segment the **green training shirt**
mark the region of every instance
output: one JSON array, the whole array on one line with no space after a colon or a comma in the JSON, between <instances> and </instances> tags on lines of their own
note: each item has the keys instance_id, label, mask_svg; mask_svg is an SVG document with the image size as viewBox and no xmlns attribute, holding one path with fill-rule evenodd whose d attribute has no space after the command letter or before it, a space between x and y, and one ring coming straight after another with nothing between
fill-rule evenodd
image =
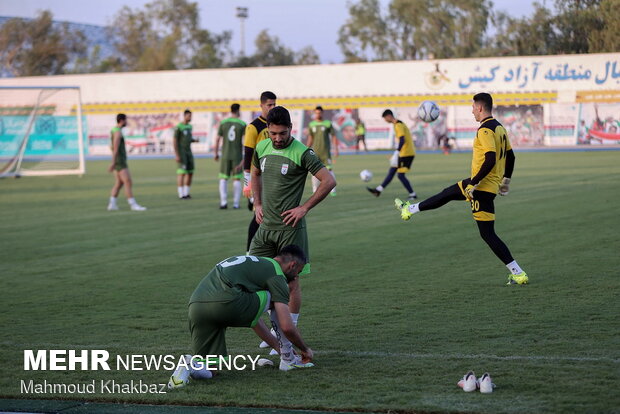
<instances>
[{"instance_id":1,"label":"green training shirt","mask_svg":"<svg viewBox=\"0 0 620 414\"><path fill-rule=\"evenodd\" d=\"M281 216L283 212L299 206L303 193L308 172L314 175L324 166L314 152L299 141L293 138L290 143L285 149L275 149L270 138L258 143L254 156L253 165L261 170L262 178L262 192L261 196L263 215L263 222L260 226L268 230L290 230L294 228L284 224ZM305 228L305 218L302 218L295 228Z\"/></svg>"},{"instance_id":2,"label":"green training shirt","mask_svg":"<svg viewBox=\"0 0 620 414\"><path fill-rule=\"evenodd\" d=\"M252 293L263 290L268 290L271 295L271 301L289 304L289 292L287 280L280 266L274 259L254 256L238 256L228 258L219 263L203 278L194 291L190 299L189 304L197 302L227 302L237 297L240 291Z\"/></svg>"},{"instance_id":3,"label":"green training shirt","mask_svg":"<svg viewBox=\"0 0 620 414\"><path fill-rule=\"evenodd\" d=\"M175 135L174 133L175 140L175 144L179 152L191 153L191 144L193 139L192 134L192 124L179 123L175 129Z\"/></svg>"},{"instance_id":4,"label":"green training shirt","mask_svg":"<svg viewBox=\"0 0 620 414\"><path fill-rule=\"evenodd\" d=\"M114 160L115 164L121 165L127 163L127 159L125 143L124 137L121 130L118 126L111 129L111 148L114 152L114 135L117 131L121 132L120 136L120 140L117 154Z\"/></svg>"},{"instance_id":5,"label":"green training shirt","mask_svg":"<svg viewBox=\"0 0 620 414\"><path fill-rule=\"evenodd\" d=\"M326 160L331 158L331 136L333 133L333 129L331 121L327 120L319 121L314 120L309 123L309 131L313 138L312 147L321 160Z\"/></svg>"},{"instance_id":6,"label":"green training shirt","mask_svg":"<svg viewBox=\"0 0 620 414\"><path fill-rule=\"evenodd\" d=\"M221 121L218 131L218 136L223 136L223 143L221 151L221 160L231 160L238 164L242 158L242 154L243 136L245 131L246 123L238 118L231 117Z\"/></svg>"}]
</instances>

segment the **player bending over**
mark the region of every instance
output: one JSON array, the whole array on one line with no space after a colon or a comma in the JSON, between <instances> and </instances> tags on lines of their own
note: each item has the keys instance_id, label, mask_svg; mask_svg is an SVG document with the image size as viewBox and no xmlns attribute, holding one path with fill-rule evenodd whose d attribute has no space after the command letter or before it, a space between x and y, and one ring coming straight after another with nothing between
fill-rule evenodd
<instances>
[{"instance_id":1,"label":"player bending over","mask_svg":"<svg viewBox=\"0 0 620 414\"><path fill-rule=\"evenodd\" d=\"M230 257L217 264L200 282L190 298L188 312L194 360L198 356L204 358L208 355L228 356L225 337L227 327L250 327L265 341L280 353L280 370L287 371L292 369L312 367L313 352L305 343L293 321L288 307L289 297L289 284L295 281L306 263L306 257L302 249L294 245L288 245L281 249L280 253L272 259L263 257L247 256ZM193 355L184 355L189 368L180 364L169 379L168 388L179 388L185 386L191 379L207 379L212 377L212 372L205 366L197 370L189 364ZM266 310L271 310L270 314L271 324L276 336L274 337L260 317ZM301 357L294 352L293 344L300 350Z\"/></svg>"},{"instance_id":2,"label":"player bending over","mask_svg":"<svg viewBox=\"0 0 620 414\"><path fill-rule=\"evenodd\" d=\"M476 121L480 123L473 145L471 176L445 189L441 192L419 203L413 204L395 199L396 208L401 211L402 220L409 220L413 214L438 208L453 200L466 200L470 202L474 219L477 224L481 236L495 254L506 266L512 272L508 277L508 284L527 284L529 280L527 275L520 267L514 259L505 243L495 234L494 225L495 218L494 209L494 200L498 192L503 196L508 194L511 177L514 167L515 157L504 127L492 117L493 100L491 95L487 93L480 93L473 96L472 112Z\"/></svg>"}]
</instances>

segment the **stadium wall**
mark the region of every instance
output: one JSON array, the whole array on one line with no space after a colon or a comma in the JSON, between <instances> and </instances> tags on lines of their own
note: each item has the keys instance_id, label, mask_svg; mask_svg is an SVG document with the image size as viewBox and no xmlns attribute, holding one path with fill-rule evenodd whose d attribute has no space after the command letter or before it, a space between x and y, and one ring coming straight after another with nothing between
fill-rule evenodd
<instances>
[{"instance_id":1,"label":"stadium wall","mask_svg":"<svg viewBox=\"0 0 620 414\"><path fill-rule=\"evenodd\" d=\"M322 105L333 122L343 146L355 144L353 133L354 118L359 117L366 123L368 147L373 148L392 148L392 129L379 117L383 109L390 108L409 126L419 147L436 147L441 137L447 136L456 147L470 147L477 126L469 112L473 93L484 91L494 94L496 115L509 131L514 146L620 145L620 53L602 54L435 60L258 68L243 68L73 75L0 79L0 86L78 86L82 89L83 112L87 116L89 154L109 154L109 132L117 112L126 112L130 117L125 134L132 152L172 153L172 128L180 121L182 111L189 107L194 113L194 132L201 141L193 147L197 153L210 153L219 123L233 102L242 104L242 119L249 121L258 114L257 98L263 90L273 90L279 97L278 103L291 109L294 122L294 134L303 139L313 106ZM440 119L431 125L417 120L416 107L424 100L435 100L443 110Z\"/></svg>"}]
</instances>

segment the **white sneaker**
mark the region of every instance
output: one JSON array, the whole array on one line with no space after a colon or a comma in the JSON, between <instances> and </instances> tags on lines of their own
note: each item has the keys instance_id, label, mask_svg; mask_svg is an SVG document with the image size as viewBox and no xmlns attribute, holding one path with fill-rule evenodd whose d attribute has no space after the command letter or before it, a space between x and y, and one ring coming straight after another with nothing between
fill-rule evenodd
<instances>
[{"instance_id":1,"label":"white sneaker","mask_svg":"<svg viewBox=\"0 0 620 414\"><path fill-rule=\"evenodd\" d=\"M460 381L456 384L466 392L471 392L476 390L477 388L477 384L476 377L473 371L469 371Z\"/></svg>"},{"instance_id":2,"label":"white sneaker","mask_svg":"<svg viewBox=\"0 0 620 414\"><path fill-rule=\"evenodd\" d=\"M492 379L488 373L484 373L482 377L480 378L479 383L479 388L481 393L492 393L494 388L495 388L495 384L492 383Z\"/></svg>"},{"instance_id":3,"label":"white sneaker","mask_svg":"<svg viewBox=\"0 0 620 414\"><path fill-rule=\"evenodd\" d=\"M147 208L136 203L136 204L131 205L131 210L134 211L143 211L147 210Z\"/></svg>"},{"instance_id":4,"label":"white sneaker","mask_svg":"<svg viewBox=\"0 0 620 414\"><path fill-rule=\"evenodd\" d=\"M294 358L291 360L286 360L281 358L279 368L279 370L283 371L287 371L295 369L304 368L310 368L315 366L312 362L303 363L299 355L293 354Z\"/></svg>"},{"instance_id":5,"label":"white sneaker","mask_svg":"<svg viewBox=\"0 0 620 414\"><path fill-rule=\"evenodd\" d=\"M110 203L109 205L108 203L107 210L110 211L115 211L119 210L118 206L119 205Z\"/></svg>"},{"instance_id":6,"label":"white sneaker","mask_svg":"<svg viewBox=\"0 0 620 414\"><path fill-rule=\"evenodd\" d=\"M185 365L178 365L173 373L170 378L167 385L169 389L174 389L181 388L185 386L189 383L190 371L188 367L191 362L191 355L184 355Z\"/></svg>"}]
</instances>

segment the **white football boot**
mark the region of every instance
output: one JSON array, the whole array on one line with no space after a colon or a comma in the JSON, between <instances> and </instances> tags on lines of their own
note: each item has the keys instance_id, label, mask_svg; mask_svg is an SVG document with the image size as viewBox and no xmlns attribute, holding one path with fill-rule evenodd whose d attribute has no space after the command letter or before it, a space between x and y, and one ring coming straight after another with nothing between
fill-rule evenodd
<instances>
[{"instance_id":1,"label":"white football boot","mask_svg":"<svg viewBox=\"0 0 620 414\"><path fill-rule=\"evenodd\" d=\"M471 392L476 390L477 388L477 382L475 374L473 371L469 371L460 381L456 384L466 392Z\"/></svg>"},{"instance_id":2,"label":"white football boot","mask_svg":"<svg viewBox=\"0 0 620 414\"><path fill-rule=\"evenodd\" d=\"M191 362L192 355L184 355L185 365L179 364L171 376L169 380L167 385L169 389L174 389L181 388L185 386L189 383L190 379L190 374L189 365Z\"/></svg>"},{"instance_id":3,"label":"white football boot","mask_svg":"<svg viewBox=\"0 0 620 414\"><path fill-rule=\"evenodd\" d=\"M479 388L481 393L492 393L494 388L495 388L495 384L492 383L492 379L488 373L484 373L480 379L479 380Z\"/></svg>"}]
</instances>

